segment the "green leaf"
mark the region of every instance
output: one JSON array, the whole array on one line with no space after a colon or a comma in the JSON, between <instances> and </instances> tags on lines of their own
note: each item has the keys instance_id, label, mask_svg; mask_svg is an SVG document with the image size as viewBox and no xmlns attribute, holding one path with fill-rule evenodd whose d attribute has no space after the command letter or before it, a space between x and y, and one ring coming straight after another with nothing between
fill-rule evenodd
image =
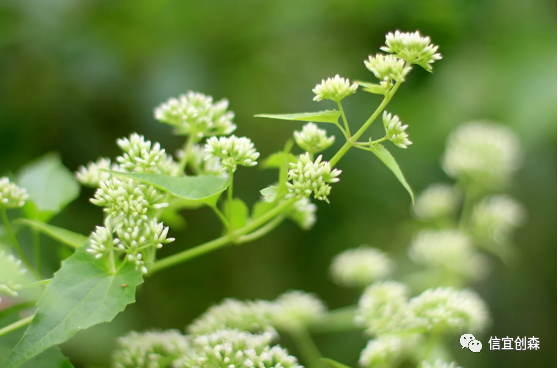
<instances>
[{"instance_id":1,"label":"green leaf","mask_svg":"<svg viewBox=\"0 0 558 369\"><path fill-rule=\"evenodd\" d=\"M366 82L358 81L354 82L363 87L363 91L368 92L373 94L377 94L384 95L388 92L385 88L378 84L374 84Z\"/></svg>"},{"instance_id":2,"label":"green leaf","mask_svg":"<svg viewBox=\"0 0 558 369\"><path fill-rule=\"evenodd\" d=\"M270 168L282 168L286 159L288 163L297 162L297 158L293 154L289 153L281 152L277 152L264 159L261 163L262 167L267 169Z\"/></svg>"},{"instance_id":3,"label":"green leaf","mask_svg":"<svg viewBox=\"0 0 558 369\"><path fill-rule=\"evenodd\" d=\"M18 174L17 181L19 185L27 190L30 196L29 200L24 207L25 212L29 218L47 221L59 212L79 196L80 186L72 173L62 163L57 153L49 153L23 167Z\"/></svg>"},{"instance_id":4,"label":"green leaf","mask_svg":"<svg viewBox=\"0 0 558 369\"><path fill-rule=\"evenodd\" d=\"M332 123L337 124L340 114L340 112L336 110L328 110L324 111L307 113L283 114L265 114L255 115L255 117L269 118L274 119L286 120L297 121L306 121Z\"/></svg>"},{"instance_id":5,"label":"green leaf","mask_svg":"<svg viewBox=\"0 0 558 369\"><path fill-rule=\"evenodd\" d=\"M229 182L228 178L207 175L175 177L161 174L145 173L134 173L109 171L111 174L125 177L133 179L152 185L177 197L187 200L195 200L210 204L215 204L220 194L227 189Z\"/></svg>"},{"instance_id":6,"label":"green leaf","mask_svg":"<svg viewBox=\"0 0 558 369\"><path fill-rule=\"evenodd\" d=\"M254 204L252 211L252 219L256 219L263 215L274 208L277 204L276 203L272 203L261 201L259 201Z\"/></svg>"},{"instance_id":7,"label":"green leaf","mask_svg":"<svg viewBox=\"0 0 558 369\"><path fill-rule=\"evenodd\" d=\"M238 198L234 198L232 201L232 222L233 229L238 229L242 227L247 224L249 217L249 210L246 204L242 200ZM230 208L228 200L223 203L223 213L228 219L230 215Z\"/></svg>"},{"instance_id":8,"label":"green leaf","mask_svg":"<svg viewBox=\"0 0 558 369\"><path fill-rule=\"evenodd\" d=\"M26 219L18 219L17 222L22 223L38 231L42 232L47 235L54 239L59 241L73 248L78 248L82 246L87 241L88 237L84 235L67 230L66 229L51 225L38 221Z\"/></svg>"},{"instance_id":9,"label":"green leaf","mask_svg":"<svg viewBox=\"0 0 558 369\"><path fill-rule=\"evenodd\" d=\"M264 201L267 202L273 202L277 196L278 192L278 187L274 186L271 186L260 190L260 192L264 197Z\"/></svg>"},{"instance_id":10,"label":"green leaf","mask_svg":"<svg viewBox=\"0 0 558 369\"><path fill-rule=\"evenodd\" d=\"M135 302L135 295L136 287L144 281L141 272L136 270L131 263L127 263L114 275L107 272L102 266L103 260L97 261L86 252L87 244L76 250L73 256L64 261L60 270L55 274L53 279L38 302L38 309L35 317L17 345L1 366L6 367L17 367L52 346L64 342L81 330L103 322L109 322L129 304Z\"/></svg>"},{"instance_id":11,"label":"green leaf","mask_svg":"<svg viewBox=\"0 0 558 369\"><path fill-rule=\"evenodd\" d=\"M370 150L391 170L409 194L411 198L413 205L414 203L414 194L412 189L406 180L399 166L391 154L383 145L379 144L374 144L370 143Z\"/></svg>"},{"instance_id":12,"label":"green leaf","mask_svg":"<svg viewBox=\"0 0 558 369\"><path fill-rule=\"evenodd\" d=\"M320 357L320 364L325 368L350 368L350 367L344 364L340 363L339 362L329 358L322 357L321 359Z\"/></svg>"}]
</instances>

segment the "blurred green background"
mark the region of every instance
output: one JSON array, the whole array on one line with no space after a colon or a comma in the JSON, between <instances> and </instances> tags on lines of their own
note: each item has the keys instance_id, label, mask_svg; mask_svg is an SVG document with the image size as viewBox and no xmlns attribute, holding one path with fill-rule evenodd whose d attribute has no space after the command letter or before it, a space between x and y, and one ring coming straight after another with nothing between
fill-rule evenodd
<instances>
[{"instance_id":1,"label":"blurred green background","mask_svg":"<svg viewBox=\"0 0 558 369\"><path fill-rule=\"evenodd\" d=\"M484 350L476 356L460 350L457 337L450 343L461 366L556 367L556 33L556 1L522 0L459 0L181 1L137 1L6 0L0 2L0 173L8 173L48 151L59 151L66 166L73 170L98 156L117 156L116 139L136 131L162 144L171 154L182 145L181 139L170 134L170 128L154 121L152 109L163 100L191 89L229 100L236 114L237 134L250 136L263 157L279 149L300 124L254 118L253 114L313 111L334 107L327 102L314 103L312 89L323 78L334 76L373 81L362 60L379 51L388 30L421 31L439 45L444 59L434 65L433 76L416 67L389 107L407 123L413 144L408 150L392 150L412 186L418 191L437 181L448 181L439 164L446 137L459 124L478 119L490 119L508 125L518 134L526 152L523 166L509 192L527 207L528 223L517 232L515 240L521 254L520 263L509 268L494 260L490 279L473 287L488 301L495 322L480 340L486 343L490 336L539 336L541 351L513 352ZM344 174L331 193L331 205L319 203L318 224L308 233L287 222L270 236L247 245L221 250L151 277L139 291L136 303L112 322L80 333L62 348L76 366L106 366L116 338L132 329L183 328L209 306L229 296L241 299L272 299L289 288L318 293L331 309L356 303L360 292L335 286L326 272L331 258L342 250L367 243L397 255L404 253L414 230L408 195L388 170L370 153L353 150L338 164ZM161 257L213 238L221 230L211 211L204 210L186 212L188 229L172 234L178 241L162 249ZM52 222L86 234L103 221L101 210L87 201L94 191L84 189L80 197ZM358 332L316 335L317 344L326 356L354 365L367 340ZM258 190L276 181L276 172L241 168L236 177L235 192L252 205L259 197ZM379 102L379 98L362 92L346 100L345 108L350 121L363 122ZM56 247L44 239L45 253L55 254ZM325 156L334 155L335 146Z\"/></svg>"}]
</instances>

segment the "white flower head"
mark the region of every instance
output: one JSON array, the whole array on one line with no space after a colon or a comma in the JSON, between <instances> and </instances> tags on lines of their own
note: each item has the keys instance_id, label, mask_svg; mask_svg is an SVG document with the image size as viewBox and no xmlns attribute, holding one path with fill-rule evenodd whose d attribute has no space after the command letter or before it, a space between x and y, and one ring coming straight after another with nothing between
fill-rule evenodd
<instances>
[{"instance_id":1,"label":"white flower head","mask_svg":"<svg viewBox=\"0 0 558 369\"><path fill-rule=\"evenodd\" d=\"M357 248L346 250L334 258L330 268L334 280L341 285L351 287L365 287L380 279L383 279L390 275L394 268L394 263L386 254L375 248L363 245Z\"/></svg>"},{"instance_id":2,"label":"white flower head","mask_svg":"<svg viewBox=\"0 0 558 369\"><path fill-rule=\"evenodd\" d=\"M372 340L369 340L366 347L361 353L359 361L360 365L367 368L382 367L394 367L398 364L415 349L420 340L417 335L406 336L384 335Z\"/></svg>"},{"instance_id":3,"label":"white flower head","mask_svg":"<svg viewBox=\"0 0 558 369\"><path fill-rule=\"evenodd\" d=\"M392 55L386 55L379 53L374 56L370 55L368 59L364 61L366 68L372 72L380 81L384 82L384 86L392 81L399 82L403 82L407 74L411 71L411 67L407 66L404 60Z\"/></svg>"},{"instance_id":4,"label":"white flower head","mask_svg":"<svg viewBox=\"0 0 558 369\"><path fill-rule=\"evenodd\" d=\"M451 216L455 214L459 206L459 202L460 198L459 193L456 188L447 184L433 184L423 191L417 198L413 207L413 213L418 219L425 220L438 219Z\"/></svg>"},{"instance_id":5,"label":"white flower head","mask_svg":"<svg viewBox=\"0 0 558 369\"><path fill-rule=\"evenodd\" d=\"M31 283L32 279L27 272L27 269L22 266L22 261L0 249L0 294L6 294L10 296L18 296L18 290L21 289L24 284ZM0 296L0 303L2 300Z\"/></svg>"},{"instance_id":6,"label":"white flower head","mask_svg":"<svg viewBox=\"0 0 558 369\"><path fill-rule=\"evenodd\" d=\"M111 169L111 160L107 158L100 158L95 162L91 162L86 165L88 166L80 166L75 174L78 181L83 185L96 188L99 187L100 183L101 182L109 179L111 175L106 171ZM118 167L113 169L118 170Z\"/></svg>"},{"instance_id":7,"label":"white flower head","mask_svg":"<svg viewBox=\"0 0 558 369\"><path fill-rule=\"evenodd\" d=\"M327 137L327 132L323 129L318 128L316 124L310 122L304 126L303 125L302 131L294 131L294 137L297 144L304 150L314 154L325 150L331 146L334 142L335 136Z\"/></svg>"},{"instance_id":8,"label":"white flower head","mask_svg":"<svg viewBox=\"0 0 558 369\"><path fill-rule=\"evenodd\" d=\"M409 325L414 322L411 314L408 308L408 301L409 291L407 286L401 283L392 281L384 281L382 282L377 282L367 288L361 297L359 301L357 310L355 314L355 322L358 326L366 328L368 335L378 335L401 331L409 328Z\"/></svg>"},{"instance_id":9,"label":"white flower head","mask_svg":"<svg viewBox=\"0 0 558 369\"><path fill-rule=\"evenodd\" d=\"M19 208L24 206L25 202L29 198L27 191L14 183L10 182L9 177L2 177L0 180L0 208Z\"/></svg>"},{"instance_id":10,"label":"white flower head","mask_svg":"<svg viewBox=\"0 0 558 369\"><path fill-rule=\"evenodd\" d=\"M311 228L315 224L316 220L316 216L317 206L311 202L308 198L304 197L294 203L290 209L287 213L287 216L299 225L302 229L307 230Z\"/></svg>"},{"instance_id":11,"label":"white flower head","mask_svg":"<svg viewBox=\"0 0 558 369\"><path fill-rule=\"evenodd\" d=\"M330 183L335 183L339 181L337 177L341 174L341 170L336 169L332 169L328 161L322 161L321 155L313 162L310 158L309 153L300 155L298 162L289 164L291 168L288 173L288 177L292 182L287 183L289 191L288 198L293 197L307 197L314 193L314 198L328 202L327 196L330 194L331 188Z\"/></svg>"},{"instance_id":12,"label":"white flower head","mask_svg":"<svg viewBox=\"0 0 558 369\"><path fill-rule=\"evenodd\" d=\"M351 95L355 93L358 88L358 84L355 83L351 84L349 80L336 75L335 77L324 80L319 84L312 90L316 95L314 98L314 101L320 101L324 99L331 100L338 102L346 97Z\"/></svg>"},{"instance_id":13,"label":"white flower head","mask_svg":"<svg viewBox=\"0 0 558 369\"><path fill-rule=\"evenodd\" d=\"M131 172L137 172L154 173L172 175L177 171L177 165L173 162L172 157L168 157L164 149L162 149L159 143L152 144L151 141L145 140L144 136L134 133L128 138L117 139L117 145L124 151L123 155L116 158L120 170Z\"/></svg>"},{"instance_id":14,"label":"white flower head","mask_svg":"<svg viewBox=\"0 0 558 369\"><path fill-rule=\"evenodd\" d=\"M411 299L409 303L410 308L416 317L416 326L430 330L441 330L459 333L460 332L476 332L481 331L487 327L490 321L488 310L485 302L474 292L470 290L464 290L460 291L449 288L444 288L428 289L418 296Z\"/></svg>"},{"instance_id":15,"label":"white flower head","mask_svg":"<svg viewBox=\"0 0 558 369\"><path fill-rule=\"evenodd\" d=\"M236 172L237 165L240 165L250 167L257 165L257 160L260 155L256 150L251 140L245 137L237 137L233 135L229 137L212 137L208 139L205 146L206 152L213 156L221 158L221 163L223 170Z\"/></svg>"},{"instance_id":16,"label":"white flower head","mask_svg":"<svg viewBox=\"0 0 558 369\"><path fill-rule=\"evenodd\" d=\"M397 115L392 115L384 110L383 117L383 123L388 140L394 143L397 147L405 149L405 148L413 143L408 139L408 135L405 131L408 125L402 125L401 121Z\"/></svg>"},{"instance_id":17,"label":"white flower head","mask_svg":"<svg viewBox=\"0 0 558 369\"><path fill-rule=\"evenodd\" d=\"M384 51L396 55L400 58L411 64L416 64L428 71L431 72L432 68L431 64L438 60L442 59L441 54L437 53L438 46L431 44L430 38L421 36L418 31L405 33L398 31L394 33L389 32L386 36L386 46L380 48Z\"/></svg>"},{"instance_id":18,"label":"white flower head","mask_svg":"<svg viewBox=\"0 0 558 369\"><path fill-rule=\"evenodd\" d=\"M477 252L474 248L469 238L464 234L456 230L422 230L414 237L409 250L409 255L412 260L437 270L457 275L466 278L476 280L486 278L488 265L485 257Z\"/></svg>"},{"instance_id":19,"label":"white flower head","mask_svg":"<svg viewBox=\"0 0 558 369\"><path fill-rule=\"evenodd\" d=\"M162 122L173 126L177 135L194 135L199 139L206 137L217 135L229 135L236 129L236 125L233 123L234 113L228 110L229 101L224 99L213 103L213 97L190 91L186 94L181 95L177 98L172 98L158 106L155 110L155 118Z\"/></svg>"},{"instance_id":20,"label":"white flower head","mask_svg":"<svg viewBox=\"0 0 558 369\"><path fill-rule=\"evenodd\" d=\"M260 333L266 331L272 331L271 324L271 318L273 306L271 302L259 300L257 301L240 301L233 299L226 299L221 304L213 306L195 321L187 327L187 331L192 334L208 334L217 330L230 329L237 329L241 331L247 331L255 333Z\"/></svg>"},{"instance_id":21,"label":"white flower head","mask_svg":"<svg viewBox=\"0 0 558 369\"><path fill-rule=\"evenodd\" d=\"M443 168L449 176L470 183L492 187L496 187L506 184L512 175L519 167L521 156L521 152L518 138L509 128L492 123L482 122L473 122L458 127L448 138L444 155L442 161Z\"/></svg>"},{"instance_id":22,"label":"white flower head","mask_svg":"<svg viewBox=\"0 0 558 369\"><path fill-rule=\"evenodd\" d=\"M479 237L491 239L499 244L505 244L509 242L510 236L513 229L523 224L526 217L523 206L510 197L503 195L497 195L485 198L474 207L472 213L472 229L475 235Z\"/></svg>"},{"instance_id":23,"label":"white flower head","mask_svg":"<svg viewBox=\"0 0 558 369\"><path fill-rule=\"evenodd\" d=\"M302 328L317 320L326 312L326 308L323 302L317 298L314 294L307 293L300 291L290 291L281 295L274 301L274 305L272 318L274 327L276 327L280 330L285 330L290 331Z\"/></svg>"},{"instance_id":24,"label":"white flower head","mask_svg":"<svg viewBox=\"0 0 558 369\"><path fill-rule=\"evenodd\" d=\"M132 331L127 335L118 339L117 343L118 347L113 354L112 359L113 366L119 368L165 368L172 367L173 361L182 357L192 351L188 338L175 329L162 332L156 331L151 331L140 333Z\"/></svg>"}]
</instances>

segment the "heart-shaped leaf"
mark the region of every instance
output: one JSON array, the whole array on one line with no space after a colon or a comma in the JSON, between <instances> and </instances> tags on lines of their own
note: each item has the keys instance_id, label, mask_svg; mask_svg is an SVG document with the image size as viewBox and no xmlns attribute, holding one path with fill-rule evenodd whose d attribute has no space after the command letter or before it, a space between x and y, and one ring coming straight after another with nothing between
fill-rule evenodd
<instances>
[{"instance_id":1,"label":"heart-shaped leaf","mask_svg":"<svg viewBox=\"0 0 558 369\"><path fill-rule=\"evenodd\" d=\"M406 180L399 166L394 158L391 154L383 145L379 144L374 144L370 143L370 151L374 153L394 174L403 186L407 191L411 197L412 202L414 205L414 194L412 189Z\"/></svg>"},{"instance_id":2,"label":"heart-shaped leaf","mask_svg":"<svg viewBox=\"0 0 558 369\"><path fill-rule=\"evenodd\" d=\"M255 115L255 117L269 118L274 119L284 120L314 122L319 122L332 123L337 124L341 113L336 110L328 110L324 111L306 113L284 114L265 114Z\"/></svg>"}]
</instances>

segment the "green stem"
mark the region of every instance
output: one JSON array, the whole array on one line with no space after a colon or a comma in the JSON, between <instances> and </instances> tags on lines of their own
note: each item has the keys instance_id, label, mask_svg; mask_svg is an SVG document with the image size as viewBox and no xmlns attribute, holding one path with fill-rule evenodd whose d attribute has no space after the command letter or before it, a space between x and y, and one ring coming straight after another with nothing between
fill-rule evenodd
<instances>
[{"instance_id":1,"label":"green stem","mask_svg":"<svg viewBox=\"0 0 558 369\"><path fill-rule=\"evenodd\" d=\"M13 245L16 249L22 260L26 266L28 270L29 270L34 274L37 279L41 279L41 278L32 266L23 251L19 243L15 234L12 229L8 218L7 213L5 208L1 208L0 212L3 220L4 225Z\"/></svg>"},{"instance_id":2,"label":"green stem","mask_svg":"<svg viewBox=\"0 0 558 369\"><path fill-rule=\"evenodd\" d=\"M40 235L38 231L34 229L33 230L34 247L35 261L36 265L38 274L42 277L42 263L41 259L40 240Z\"/></svg>"},{"instance_id":3,"label":"green stem","mask_svg":"<svg viewBox=\"0 0 558 369\"><path fill-rule=\"evenodd\" d=\"M179 163L179 167L180 171L176 174L179 176L183 174L185 170L188 163L191 151L192 146L197 142L197 139L194 131L193 133L188 136L188 138L185 143L183 149L183 156L180 161Z\"/></svg>"},{"instance_id":4,"label":"green stem","mask_svg":"<svg viewBox=\"0 0 558 369\"><path fill-rule=\"evenodd\" d=\"M111 248L108 252L107 265L108 263L109 272L114 275L117 271L116 269L114 253L114 249Z\"/></svg>"},{"instance_id":5,"label":"green stem","mask_svg":"<svg viewBox=\"0 0 558 369\"><path fill-rule=\"evenodd\" d=\"M235 238L249 233L255 230L265 224L291 206L297 199L293 198L283 202L268 212L244 226L236 230L230 235L223 236L195 247L156 261L150 268L150 274L157 272L191 259L202 255L222 247L233 242Z\"/></svg>"},{"instance_id":6,"label":"green stem","mask_svg":"<svg viewBox=\"0 0 558 369\"><path fill-rule=\"evenodd\" d=\"M431 353L434 346L439 336L438 332L434 331L433 331L430 336L424 353L423 360L428 360L429 358L430 353Z\"/></svg>"},{"instance_id":7,"label":"green stem","mask_svg":"<svg viewBox=\"0 0 558 369\"><path fill-rule=\"evenodd\" d=\"M230 169L229 170L228 172L229 176L229 184L227 193L228 193L228 210L229 230L229 234L231 235L234 230L233 219L233 191L234 171Z\"/></svg>"},{"instance_id":8,"label":"green stem","mask_svg":"<svg viewBox=\"0 0 558 369\"><path fill-rule=\"evenodd\" d=\"M310 325L309 330L314 333L326 333L350 331L360 329L354 324L354 319L356 308L354 305L336 309L330 311L324 316Z\"/></svg>"},{"instance_id":9,"label":"green stem","mask_svg":"<svg viewBox=\"0 0 558 369\"><path fill-rule=\"evenodd\" d=\"M236 243L239 244L249 242L259 238L265 235L280 225L285 218L285 214L281 214L257 230L249 234L239 237Z\"/></svg>"},{"instance_id":10,"label":"green stem","mask_svg":"<svg viewBox=\"0 0 558 369\"><path fill-rule=\"evenodd\" d=\"M319 350L313 341L307 330L303 327L289 332L301 356L305 362L307 367L311 367L316 368L322 367L320 360L322 356Z\"/></svg>"},{"instance_id":11,"label":"green stem","mask_svg":"<svg viewBox=\"0 0 558 369\"><path fill-rule=\"evenodd\" d=\"M230 231L230 224L228 220L224 214L219 210L217 206L210 206L219 218L225 227Z\"/></svg>"},{"instance_id":12,"label":"green stem","mask_svg":"<svg viewBox=\"0 0 558 369\"><path fill-rule=\"evenodd\" d=\"M380 115L396 92L402 82L398 81L394 86L388 94L387 93L382 102L374 112L358 131L346 142L330 161L332 167L342 158L355 143L358 139L366 130L379 115Z\"/></svg>"},{"instance_id":13,"label":"green stem","mask_svg":"<svg viewBox=\"0 0 558 369\"><path fill-rule=\"evenodd\" d=\"M0 336L2 336L16 330L29 324L30 324L34 317L34 315L31 315L31 316L24 318L9 325L5 327L0 329Z\"/></svg>"},{"instance_id":14,"label":"green stem","mask_svg":"<svg viewBox=\"0 0 558 369\"><path fill-rule=\"evenodd\" d=\"M336 101L338 105L339 109L341 113L345 128L346 132L349 137L351 136L350 130L346 116L344 110L342 106L341 101Z\"/></svg>"}]
</instances>

